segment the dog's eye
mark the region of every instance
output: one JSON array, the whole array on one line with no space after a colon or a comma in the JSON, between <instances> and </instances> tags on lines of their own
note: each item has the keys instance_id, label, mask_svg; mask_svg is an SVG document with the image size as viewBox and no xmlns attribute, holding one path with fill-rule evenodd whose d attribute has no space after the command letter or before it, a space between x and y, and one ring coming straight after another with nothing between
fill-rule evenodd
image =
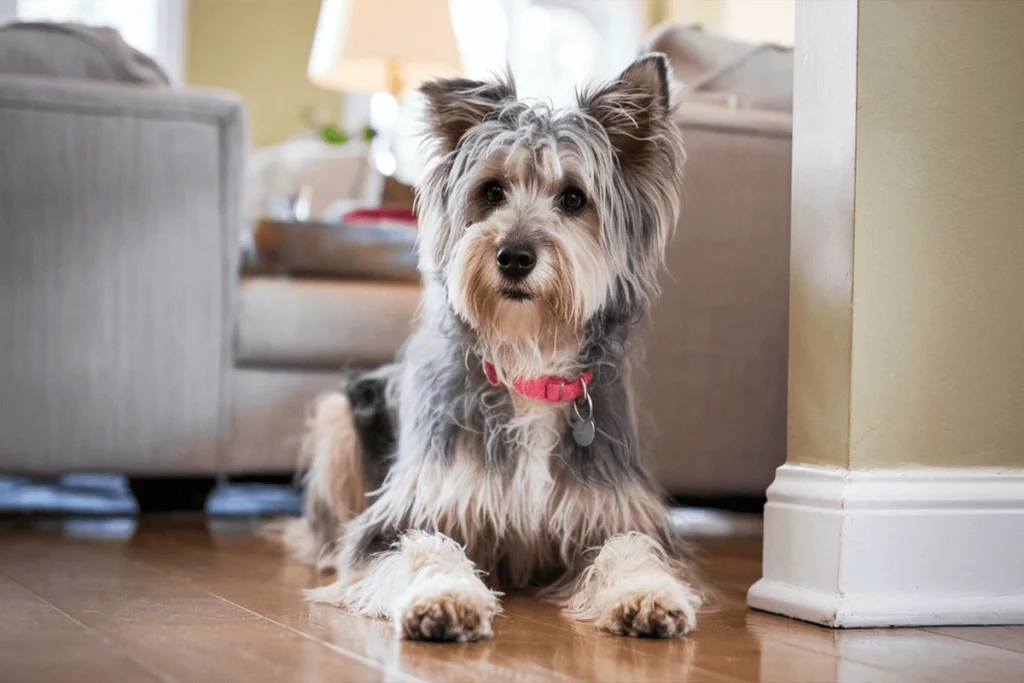
<instances>
[{"instance_id":1,"label":"dog's eye","mask_svg":"<svg viewBox=\"0 0 1024 683\"><path fill-rule=\"evenodd\" d=\"M571 187L562 192L558 198L558 203L561 209L569 214L576 214L583 210L586 204L586 199L582 191L577 188Z\"/></svg>"},{"instance_id":2,"label":"dog's eye","mask_svg":"<svg viewBox=\"0 0 1024 683\"><path fill-rule=\"evenodd\" d=\"M484 185L483 192L484 199L488 204L495 205L501 204L505 198L505 194L504 189L500 183L496 181L490 181Z\"/></svg>"}]
</instances>

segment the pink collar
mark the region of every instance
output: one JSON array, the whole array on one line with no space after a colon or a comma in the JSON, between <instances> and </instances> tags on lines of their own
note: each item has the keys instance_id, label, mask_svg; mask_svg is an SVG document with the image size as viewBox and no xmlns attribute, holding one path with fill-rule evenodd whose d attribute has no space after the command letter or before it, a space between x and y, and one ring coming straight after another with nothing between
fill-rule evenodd
<instances>
[{"instance_id":1,"label":"pink collar","mask_svg":"<svg viewBox=\"0 0 1024 683\"><path fill-rule=\"evenodd\" d=\"M511 385L517 392L526 397L551 403L567 403L584 396L586 390L585 385L589 384L593 377L593 370L588 370L575 380L569 380L563 377L553 376L545 376L529 379L516 378ZM492 363L484 361L483 365L488 381L495 386L499 385L496 369Z\"/></svg>"}]
</instances>

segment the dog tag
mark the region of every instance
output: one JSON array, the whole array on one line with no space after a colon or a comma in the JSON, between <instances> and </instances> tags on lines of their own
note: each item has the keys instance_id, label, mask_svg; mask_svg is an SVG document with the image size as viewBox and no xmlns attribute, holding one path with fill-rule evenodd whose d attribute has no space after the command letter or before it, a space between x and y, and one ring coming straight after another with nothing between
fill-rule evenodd
<instances>
[{"instance_id":1,"label":"dog tag","mask_svg":"<svg viewBox=\"0 0 1024 683\"><path fill-rule=\"evenodd\" d=\"M572 427L573 437L577 445L581 447L588 447L593 443L595 436L595 426L592 418L587 420L579 420L574 422Z\"/></svg>"}]
</instances>

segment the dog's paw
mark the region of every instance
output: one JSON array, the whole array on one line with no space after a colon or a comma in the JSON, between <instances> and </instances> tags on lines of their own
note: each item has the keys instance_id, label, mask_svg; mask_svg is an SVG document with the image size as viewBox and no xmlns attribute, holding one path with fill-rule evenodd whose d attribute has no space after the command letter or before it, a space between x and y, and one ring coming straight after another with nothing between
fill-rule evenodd
<instances>
[{"instance_id":1,"label":"dog's paw","mask_svg":"<svg viewBox=\"0 0 1024 683\"><path fill-rule=\"evenodd\" d=\"M460 591L456 590L420 597L413 600L402 613L399 624L401 635L411 640L468 642L488 638L492 635L491 623L496 610L493 597L486 591L487 595L478 595L478 591Z\"/></svg>"},{"instance_id":2,"label":"dog's paw","mask_svg":"<svg viewBox=\"0 0 1024 683\"><path fill-rule=\"evenodd\" d=\"M625 590L612 601L607 611L599 621L599 625L614 634L641 637L673 638L688 634L696 628L697 612L701 604L701 597L686 584L677 584L674 590L653 591L641 588Z\"/></svg>"},{"instance_id":3,"label":"dog's paw","mask_svg":"<svg viewBox=\"0 0 1024 683\"><path fill-rule=\"evenodd\" d=\"M398 603L394 621L399 635L410 640L469 642L489 638L492 634L492 620L499 610L498 595L493 592L475 575L457 576L434 574L418 578L407 590Z\"/></svg>"}]
</instances>

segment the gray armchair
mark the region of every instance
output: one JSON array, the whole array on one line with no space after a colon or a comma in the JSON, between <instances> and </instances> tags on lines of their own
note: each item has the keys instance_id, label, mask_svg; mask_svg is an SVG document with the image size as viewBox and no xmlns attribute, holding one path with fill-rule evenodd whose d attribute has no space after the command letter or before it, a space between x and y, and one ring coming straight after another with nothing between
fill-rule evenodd
<instances>
[{"instance_id":1,"label":"gray armchair","mask_svg":"<svg viewBox=\"0 0 1024 683\"><path fill-rule=\"evenodd\" d=\"M154 88L107 81L72 81L0 74L0 471L56 472L74 470L214 471L230 415L229 383L245 140L243 108L237 98L223 93Z\"/></svg>"}]
</instances>

